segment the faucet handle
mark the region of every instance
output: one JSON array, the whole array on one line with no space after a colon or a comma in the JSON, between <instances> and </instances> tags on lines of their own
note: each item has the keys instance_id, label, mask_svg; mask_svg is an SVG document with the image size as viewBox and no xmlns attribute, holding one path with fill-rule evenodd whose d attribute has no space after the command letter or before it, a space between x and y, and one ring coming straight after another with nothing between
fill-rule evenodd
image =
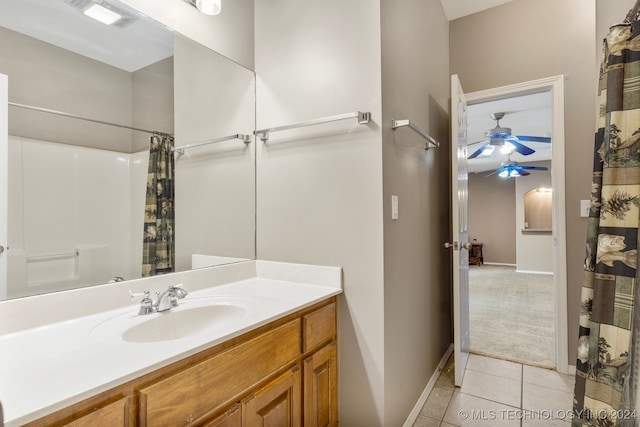
<instances>
[{"instance_id":1,"label":"faucet handle","mask_svg":"<svg viewBox=\"0 0 640 427\"><path fill-rule=\"evenodd\" d=\"M150 296L150 292L148 291L144 291L144 296L141 301L140 304L139 315L144 315L152 313L155 311L154 308L153 301Z\"/></svg>"},{"instance_id":2,"label":"faucet handle","mask_svg":"<svg viewBox=\"0 0 640 427\"><path fill-rule=\"evenodd\" d=\"M131 299L133 300L142 299L148 292L149 291L145 291L142 293L135 293L131 290L128 291Z\"/></svg>"},{"instance_id":3,"label":"faucet handle","mask_svg":"<svg viewBox=\"0 0 640 427\"><path fill-rule=\"evenodd\" d=\"M169 289L173 291L175 295L178 299L182 299L186 297L189 293L183 288L183 284L179 283L181 284L174 285L169 287Z\"/></svg>"},{"instance_id":4,"label":"faucet handle","mask_svg":"<svg viewBox=\"0 0 640 427\"><path fill-rule=\"evenodd\" d=\"M129 289L129 294L132 300L136 300L143 299L149 297L150 297L150 291L148 291L146 290L140 293L135 293L130 290Z\"/></svg>"}]
</instances>

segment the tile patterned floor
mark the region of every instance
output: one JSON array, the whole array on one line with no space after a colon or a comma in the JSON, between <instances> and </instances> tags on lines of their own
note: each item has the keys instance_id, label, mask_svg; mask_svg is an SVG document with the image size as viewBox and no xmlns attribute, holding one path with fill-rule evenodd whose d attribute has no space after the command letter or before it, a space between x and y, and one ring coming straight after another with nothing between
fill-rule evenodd
<instances>
[{"instance_id":1,"label":"tile patterned floor","mask_svg":"<svg viewBox=\"0 0 640 427\"><path fill-rule=\"evenodd\" d=\"M471 354L461 388L454 387L453 356L447 363L413 426L418 427L514 426L521 427L547 426L569 427L573 396L573 376L563 375L554 371Z\"/></svg>"}]
</instances>

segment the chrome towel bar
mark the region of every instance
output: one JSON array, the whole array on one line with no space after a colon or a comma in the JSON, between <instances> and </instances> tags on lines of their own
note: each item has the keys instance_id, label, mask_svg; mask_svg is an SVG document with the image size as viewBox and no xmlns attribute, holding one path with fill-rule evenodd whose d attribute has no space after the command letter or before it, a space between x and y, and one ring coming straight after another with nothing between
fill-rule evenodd
<instances>
[{"instance_id":1,"label":"chrome towel bar","mask_svg":"<svg viewBox=\"0 0 640 427\"><path fill-rule=\"evenodd\" d=\"M420 135L427 140L425 150L429 150L430 148L434 148L439 147L440 144L432 137L427 133L412 123L410 120L406 119L398 120L392 119L392 129L395 130L400 127L408 126L409 127Z\"/></svg>"},{"instance_id":2,"label":"chrome towel bar","mask_svg":"<svg viewBox=\"0 0 640 427\"><path fill-rule=\"evenodd\" d=\"M227 136L213 139L199 142L193 143L186 145L172 148L172 151L180 154L184 154L185 150L191 148L211 144L230 140L237 139L242 140L245 144L249 144L251 141L251 136L243 134L235 134Z\"/></svg>"},{"instance_id":3,"label":"chrome towel bar","mask_svg":"<svg viewBox=\"0 0 640 427\"><path fill-rule=\"evenodd\" d=\"M269 139L269 134L273 132L309 126L353 118L357 118L359 124L365 124L369 123L371 116L370 112L362 112L358 111L356 112L348 113L325 117L301 122L275 127L258 130L254 131L254 135L258 135L263 142L267 142Z\"/></svg>"}]
</instances>

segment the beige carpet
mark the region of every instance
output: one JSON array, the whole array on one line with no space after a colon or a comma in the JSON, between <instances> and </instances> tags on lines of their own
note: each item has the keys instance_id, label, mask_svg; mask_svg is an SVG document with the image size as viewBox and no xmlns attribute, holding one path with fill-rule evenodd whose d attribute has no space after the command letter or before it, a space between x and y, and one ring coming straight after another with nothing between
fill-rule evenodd
<instances>
[{"instance_id":1,"label":"beige carpet","mask_svg":"<svg viewBox=\"0 0 640 427\"><path fill-rule=\"evenodd\" d=\"M470 267L470 329L471 351L477 353L505 359L547 367L555 368L554 308L553 275L516 273L514 268L508 267L483 265Z\"/></svg>"}]
</instances>

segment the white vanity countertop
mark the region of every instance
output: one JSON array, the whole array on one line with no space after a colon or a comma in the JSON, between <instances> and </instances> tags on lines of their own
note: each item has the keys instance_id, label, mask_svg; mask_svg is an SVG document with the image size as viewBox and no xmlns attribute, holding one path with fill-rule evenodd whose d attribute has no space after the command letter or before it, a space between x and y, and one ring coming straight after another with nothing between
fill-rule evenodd
<instances>
[{"instance_id":1,"label":"white vanity countertop","mask_svg":"<svg viewBox=\"0 0 640 427\"><path fill-rule=\"evenodd\" d=\"M233 320L179 339L142 343L125 341L121 335L125 329L157 316L172 315L168 312L141 316L137 314L139 303L134 303L118 308L0 335L0 400L3 404L6 427L15 427L34 420L96 394L104 391L249 331L279 318L342 292L339 268L250 261L256 272L254 277L191 291L187 282L183 287L191 292L171 311L181 311L210 302L237 305L245 309L244 313ZM109 292L126 292L126 286L121 286ZM314 272L324 277L314 281ZM0 321L3 308L0 303Z\"/></svg>"}]
</instances>

